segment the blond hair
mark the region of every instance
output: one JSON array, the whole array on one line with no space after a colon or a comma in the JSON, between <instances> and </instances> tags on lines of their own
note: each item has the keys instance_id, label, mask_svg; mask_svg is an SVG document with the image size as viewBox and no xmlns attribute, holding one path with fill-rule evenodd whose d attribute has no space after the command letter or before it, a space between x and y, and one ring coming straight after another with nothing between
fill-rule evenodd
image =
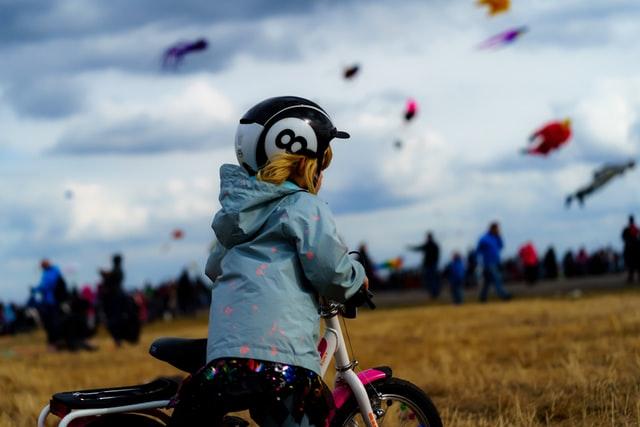
<instances>
[{"instance_id":1,"label":"blond hair","mask_svg":"<svg viewBox=\"0 0 640 427\"><path fill-rule=\"evenodd\" d=\"M313 194L317 194L319 188L317 188L318 180L317 171L317 159L289 153L285 152L277 155L266 164L263 168L258 171L257 176L258 180L278 185L282 184L285 180L294 180L301 179L304 184L304 188ZM327 169L332 159L332 151L330 145L325 152L323 158L321 170ZM301 174L299 174L299 165L303 160L307 160Z\"/></svg>"}]
</instances>

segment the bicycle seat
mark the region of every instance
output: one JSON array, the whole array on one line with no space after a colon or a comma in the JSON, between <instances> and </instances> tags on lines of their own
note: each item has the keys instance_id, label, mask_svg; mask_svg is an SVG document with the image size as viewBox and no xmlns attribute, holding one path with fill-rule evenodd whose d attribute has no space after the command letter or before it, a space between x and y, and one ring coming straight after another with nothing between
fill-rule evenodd
<instances>
[{"instance_id":1,"label":"bicycle seat","mask_svg":"<svg viewBox=\"0 0 640 427\"><path fill-rule=\"evenodd\" d=\"M160 378L147 384L110 388L85 390L64 392L54 394L50 400L51 410L53 414L63 415L75 409L103 408L129 405L160 400L167 400L172 398L178 390L178 383L172 379L166 378Z\"/></svg>"},{"instance_id":2,"label":"bicycle seat","mask_svg":"<svg viewBox=\"0 0 640 427\"><path fill-rule=\"evenodd\" d=\"M196 339L174 338L166 337L157 339L150 346L149 352L152 356L169 364L187 373L193 374L199 369L206 364L206 353L207 339Z\"/></svg>"}]
</instances>

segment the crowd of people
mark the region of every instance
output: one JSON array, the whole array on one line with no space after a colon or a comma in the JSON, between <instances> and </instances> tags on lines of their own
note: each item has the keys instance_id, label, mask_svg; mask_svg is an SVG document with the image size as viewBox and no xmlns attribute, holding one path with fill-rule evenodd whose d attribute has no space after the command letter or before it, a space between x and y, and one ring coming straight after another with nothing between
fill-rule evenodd
<instances>
[{"instance_id":1,"label":"crowd of people","mask_svg":"<svg viewBox=\"0 0 640 427\"><path fill-rule=\"evenodd\" d=\"M478 289L478 300L485 303L492 287L495 291L496 295L503 300L509 300L511 295L504 285L508 282L523 282L531 286L542 280L555 280L561 277L569 279L586 276L619 273L627 270L629 283L636 275L640 281L640 234L631 215L628 223L621 235L625 250L621 254L610 247L603 247L589 253L584 246L575 251L569 248L559 260L553 246L548 247L541 259L533 242L529 241L523 243L513 257L502 258L503 243L499 222L492 222L473 248L468 250L465 257L460 251L454 251L449 259L442 263L439 246L432 231L428 231L424 244L407 247L411 250L422 252L422 265L416 269L392 269L386 274L376 267L367 251L366 245L362 244L359 249L359 256L371 280L373 290L399 290L421 288L425 289L433 299L439 299L444 283L448 284L453 302L460 305L464 300L464 289Z\"/></svg>"},{"instance_id":2,"label":"crowd of people","mask_svg":"<svg viewBox=\"0 0 640 427\"><path fill-rule=\"evenodd\" d=\"M143 324L161 319L165 320L180 316L191 316L208 308L211 300L210 290L201 276L191 277L186 268L175 279L167 280L155 285L146 282L140 289L124 291L123 255L113 254L111 269L99 269L101 280L94 286L86 284L79 288L68 286L60 269L47 259L41 261L42 276L39 284L31 289L31 296L25 305L0 302L0 335L29 332L41 325L45 331L49 348L53 350L95 350L89 341L101 323L107 329L117 347L124 342L137 343ZM381 274L381 267L373 262L364 244L359 247L359 260L363 265L370 282L370 288L375 291L400 290L424 288L434 300L440 297L443 287L448 286L454 304L463 304L465 290L477 289L479 302L487 301L491 288L503 301L512 298L504 283L523 282L533 286L540 280L551 280L617 273L627 270L629 283L640 278L640 232L635 223L634 216L630 216L621 236L624 246L622 255L608 246L589 253L583 246L576 251L568 249L559 260L554 247L548 247L541 259L533 242L525 241L514 256L502 259L501 253L504 246L499 223L492 222L473 248L464 255L456 251L442 264L440 247L432 231L428 232L424 244L408 246L409 250L422 252L422 265L418 268L389 268L388 274Z\"/></svg>"},{"instance_id":3,"label":"crowd of people","mask_svg":"<svg viewBox=\"0 0 640 427\"><path fill-rule=\"evenodd\" d=\"M84 350L91 351L97 349L90 342L100 324L104 326L117 346L127 343L134 344L138 342L142 325L160 319L167 320L181 315L186 316L193 315L199 310L208 308L210 301L210 291L201 277L192 278L186 268L174 279L162 282L155 286L147 282L141 289L125 290L123 284L125 278L122 254L113 254L111 269L99 269L100 281L95 285L86 284L80 287L68 285L59 267L46 258L40 262L42 273L39 284L31 288L30 298L25 305L0 303L0 335L28 332L40 326L45 330L47 345L51 351L67 350L72 351Z\"/></svg>"}]
</instances>

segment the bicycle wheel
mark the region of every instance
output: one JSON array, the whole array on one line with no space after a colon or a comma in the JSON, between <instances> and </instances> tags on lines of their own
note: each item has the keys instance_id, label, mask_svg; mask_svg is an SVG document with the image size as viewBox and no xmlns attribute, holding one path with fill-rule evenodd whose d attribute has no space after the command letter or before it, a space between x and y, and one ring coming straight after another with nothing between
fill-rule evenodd
<instances>
[{"instance_id":1,"label":"bicycle wheel","mask_svg":"<svg viewBox=\"0 0 640 427\"><path fill-rule=\"evenodd\" d=\"M164 427L165 424L153 418L138 414L124 413L122 414L109 414L96 417L90 420L86 423L80 423L84 427Z\"/></svg>"},{"instance_id":2,"label":"bicycle wheel","mask_svg":"<svg viewBox=\"0 0 640 427\"><path fill-rule=\"evenodd\" d=\"M442 422L435 406L429 397L421 389L409 382L401 379L391 378L386 382L372 387L366 386L374 412L377 417L378 424L382 427L410 426L431 427L442 427ZM351 397L337 412L332 422L332 427L339 427L346 426L353 427L366 425L360 413L355 397Z\"/></svg>"}]
</instances>

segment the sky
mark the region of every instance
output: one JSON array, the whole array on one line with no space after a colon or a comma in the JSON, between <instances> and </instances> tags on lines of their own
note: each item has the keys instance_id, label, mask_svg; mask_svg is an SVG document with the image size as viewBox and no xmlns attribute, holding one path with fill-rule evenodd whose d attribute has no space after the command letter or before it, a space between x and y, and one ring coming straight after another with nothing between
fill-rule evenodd
<instances>
[{"instance_id":1,"label":"sky","mask_svg":"<svg viewBox=\"0 0 640 427\"><path fill-rule=\"evenodd\" d=\"M270 96L295 95L312 99L328 111L337 127L351 133L352 139L333 143L334 157L319 195L333 209L340 233L352 248L365 241L375 261L403 255L406 265L418 265L420 256L407 247L421 243L430 229L442 248L443 264L454 250L467 251L494 219L502 225L506 257L531 239L541 253L553 243L558 254L583 246L590 250L608 245L621 250L620 234L629 214L640 214L639 171L631 170L588 199L583 207L564 208L564 197L590 181L593 170L608 162L621 162L637 158L640 147L640 3L634 0L513 0L510 12L492 17L470 0L347 0L198 2L194 1L63 0L44 3L33 0L0 0L0 262L0 300L24 301L40 277L39 260L46 256L60 266L71 284L97 283L99 268L109 268L111 253L122 252L128 289L177 277L182 267L201 273L214 234L209 225L218 207L219 165L235 162L233 139L239 118L253 105ZM574 135L569 144L545 159L519 154L530 134L544 123L570 116ZM176 70L161 69L162 52L175 42L207 38L208 50L190 55ZM530 30L510 46L490 51L476 48L483 40L506 29L526 25ZM415 119L406 125L401 112L409 96L421 106ZM357 63L362 69L352 81L342 79L342 68ZM184 230L184 238L173 241L171 234L174 229Z\"/></svg>"}]
</instances>

